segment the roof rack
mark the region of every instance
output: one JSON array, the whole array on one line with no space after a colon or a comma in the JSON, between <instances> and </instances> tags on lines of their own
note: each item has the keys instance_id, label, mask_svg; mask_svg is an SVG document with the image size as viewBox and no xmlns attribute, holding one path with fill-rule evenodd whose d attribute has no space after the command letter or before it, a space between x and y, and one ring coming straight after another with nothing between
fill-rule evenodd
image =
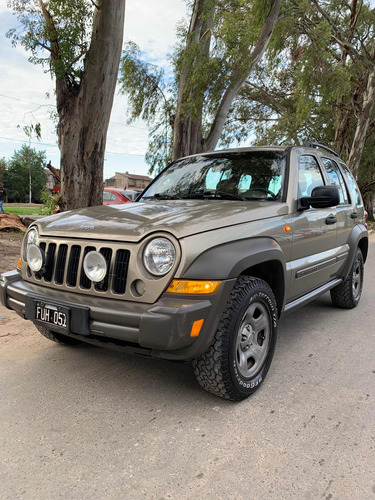
<instances>
[{"instance_id":1,"label":"roof rack","mask_svg":"<svg viewBox=\"0 0 375 500\"><path fill-rule=\"evenodd\" d=\"M304 147L319 148L323 149L331 153L337 157L340 158L340 156L337 152L330 148L326 146L316 142L310 141L306 141L303 145Z\"/></svg>"}]
</instances>

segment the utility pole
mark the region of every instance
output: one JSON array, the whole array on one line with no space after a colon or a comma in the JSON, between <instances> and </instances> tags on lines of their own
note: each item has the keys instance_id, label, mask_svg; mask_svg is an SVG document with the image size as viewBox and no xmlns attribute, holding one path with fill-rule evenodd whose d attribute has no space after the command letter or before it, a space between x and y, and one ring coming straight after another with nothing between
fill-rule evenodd
<instances>
[{"instance_id":1,"label":"utility pole","mask_svg":"<svg viewBox=\"0 0 375 500\"><path fill-rule=\"evenodd\" d=\"M31 167L31 162L29 162L29 204L33 203L32 202L32 187L31 180L32 182ZM31 147L31 136L29 139L29 151Z\"/></svg>"}]
</instances>

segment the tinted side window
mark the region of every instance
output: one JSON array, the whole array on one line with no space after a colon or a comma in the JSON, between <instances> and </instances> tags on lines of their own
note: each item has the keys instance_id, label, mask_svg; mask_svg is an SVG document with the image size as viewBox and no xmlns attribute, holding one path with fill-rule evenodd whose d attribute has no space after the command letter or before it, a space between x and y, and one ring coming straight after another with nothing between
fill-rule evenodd
<instances>
[{"instance_id":1,"label":"tinted side window","mask_svg":"<svg viewBox=\"0 0 375 500\"><path fill-rule=\"evenodd\" d=\"M353 204L360 206L362 205L362 200L360 192L356 182L353 175L347 166L343 163L341 163L341 166L346 175L346 178L348 182L349 186L350 193L352 198Z\"/></svg>"},{"instance_id":2,"label":"tinted side window","mask_svg":"<svg viewBox=\"0 0 375 500\"><path fill-rule=\"evenodd\" d=\"M314 156L306 155L302 155L299 160L299 197L307 196L311 196L311 192L315 187L324 185L324 181L317 161Z\"/></svg>"},{"instance_id":3,"label":"tinted side window","mask_svg":"<svg viewBox=\"0 0 375 500\"><path fill-rule=\"evenodd\" d=\"M111 193L106 191L104 191L103 194L103 201L106 202L110 201L111 197L111 195L110 197Z\"/></svg>"},{"instance_id":4,"label":"tinted side window","mask_svg":"<svg viewBox=\"0 0 375 500\"><path fill-rule=\"evenodd\" d=\"M344 180L337 164L332 160L327 158L323 158L323 163L326 169L329 179L330 183L335 186L339 189L340 197L340 205L349 203L348 199L348 195Z\"/></svg>"}]
</instances>

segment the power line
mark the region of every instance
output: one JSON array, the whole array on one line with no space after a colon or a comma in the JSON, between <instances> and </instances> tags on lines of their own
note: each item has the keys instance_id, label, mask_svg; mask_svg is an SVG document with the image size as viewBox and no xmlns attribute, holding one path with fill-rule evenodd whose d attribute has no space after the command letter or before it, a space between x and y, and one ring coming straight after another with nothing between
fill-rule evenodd
<instances>
[{"instance_id":1,"label":"power line","mask_svg":"<svg viewBox=\"0 0 375 500\"><path fill-rule=\"evenodd\" d=\"M32 141L16 139L12 139L7 137L4 137L0 136L0 139L7 140L13 142L21 142L26 144L27 143L35 145L49 146L58 148L58 145L56 144L47 143ZM140 154L121 152L117 152L105 151L105 154L119 155L128 156L134 156L143 157L146 155L142 154Z\"/></svg>"},{"instance_id":2,"label":"power line","mask_svg":"<svg viewBox=\"0 0 375 500\"><path fill-rule=\"evenodd\" d=\"M56 105L52 104L42 104L29 101L11 96L6 95L4 94L0 94L0 97L8 98L13 100L30 104L34 106L50 106L56 108ZM145 127L140 127L120 122L110 120L110 123L121 125L127 127L148 131L149 130Z\"/></svg>"}]
</instances>

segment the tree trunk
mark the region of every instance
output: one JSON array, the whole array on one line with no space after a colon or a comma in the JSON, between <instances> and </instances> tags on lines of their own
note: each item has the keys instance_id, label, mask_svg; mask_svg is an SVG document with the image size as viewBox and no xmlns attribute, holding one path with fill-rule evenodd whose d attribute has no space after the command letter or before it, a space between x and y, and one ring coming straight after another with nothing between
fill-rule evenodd
<instances>
[{"instance_id":1,"label":"tree trunk","mask_svg":"<svg viewBox=\"0 0 375 500\"><path fill-rule=\"evenodd\" d=\"M374 222L374 216L373 212L374 206L374 196L372 192L369 192L364 194L363 199L366 212L367 210L368 216L368 221L373 222Z\"/></svg>"},{"instance_id":2,"label":"tree trunk","mask_svg":"<svg viewBox=\"0 0 375 500\"><path fill-rule=\"evenodd\" d=\"M172 160L202 151L203 142L202 131L204 92L199 97L194 95L194 100L200 100L194 112L194 116L189 102L195 89L188 89L189 85L189 74L195 62L190 63L185 63L181 70L179 81L176 114L174 122ZM192 16L187 37L187 41L186 50L188 50L195 44L201 44L202 48L201 57L208 57L210 49L211 37L210 29L213 19L215 9L213 2L207 9L207 4L206 0L195 0Z\"/></svg>"},{"instance_id":3,"label":"tree trunk","mask_svg":"<svg viewBox=\"0 0 375 500\"><path fill-rule=\"evenodd\" d=\"M57 101L57 107L59 115L58 135L61 154L61 183L62 187L60 205L63 210L73 209L102 204L104 155L108 128L116 84L123 40L124 19L125 11L125 0L113 0L100 3L100 7L96 10L90 47L85 60L84 69L79 89L63 80L56 81Z\"/></svg>"},{"instance_id":4,"label":"tree trunk","mask_svg":"<svg viewBox=\"0 0 375 500\"><path fill-rule=\"evenodd\" d=\"M359 167L366 141L371 118L371 115L374 108L375 100L375 67L373 67L369 74L367 82L367 87L363 96L363 102L361 111L358 117L356 129L348 161L348 166L356 178L357 176Z\"/></svg>"},{"instance_id":5,"label":"tree trunk","mask_svg":"<svg viewBox=\"0 0 375 500\"><path fill-rule=\"evenodd\" d=\"M179 158L188 155L215 149L222 133L232 103L254 67L262 57L267 47L280 13L281 0L273 0L267 17L264 23L256 45L251 51L249 47L249 53L244 55L244 60L237 66L233 68L229 84L223 96L207 138L202 138L202 113L204 101L204 93L202 93L198 112L193 116L186 107L189 97L186 87L188 87L189 67L184 67L180 74L176 117L174 124L173 159ZM209 54L211 36L202 39L202 35L208 31L211 20L206 12L203 21L200 16L206 0L196 0L194 5L191 23L189 28L187 49L192 41L196 42L201 40L205 44L204 53ZM210 15L214 15L213 8Z\"/></svg>"}]
</instances>

